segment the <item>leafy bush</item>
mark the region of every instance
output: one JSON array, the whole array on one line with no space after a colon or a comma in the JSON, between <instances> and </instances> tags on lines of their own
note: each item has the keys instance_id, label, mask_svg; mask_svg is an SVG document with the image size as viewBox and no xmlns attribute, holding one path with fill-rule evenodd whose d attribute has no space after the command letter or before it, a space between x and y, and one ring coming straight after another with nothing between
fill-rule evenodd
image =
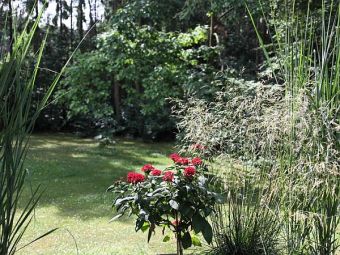
<instances>
[{"instance_id":1,"label":"leafy bush","mask_svg":"<svg viewBox=\"0 0 340 255\"><path fill-rule=\"evenodd\" d=\"M199 240L196 234L202 233L204 238L208 243L212 243L213 232L207 217L213 213L213 208L218 199L218 195L209 190L209 183L205 173L207 169L202 160L197 157L191 159L179 156L178 154L172 154L171 156L175 164L162 171L154 168L152 165L148 164L142 167L143 174L132 172L128 173L127 178L127 182L117 182L107 189L117 194L114 205L119 214L114 219L124 215L127 211L137 216L135 231L148 231L148 240L150 240L152 234L157 226L162 227L164 232L165 228L169 229L174 233L177 240L177 250L178 254L182 254L182 246L185 249L193 245L201 245ZM169 240L168 235L163 240Z\"/></svg>"},{"instance_id":2,"label":"leafy bush","mask_svg":"<svg viewBox=\"0 0 340 255\"><path fill-rule=\"evenodd\" d=\"M68 115L70 119L86 118L91 122L104 122L110 118L109 128L113 127L119 132L123 132L150 139L157 139L165 133L172 133L175 129L175 123L171 115L171 107L168 98L180 98L193 91L198 91L201 96L213 94L213 87L204 86L205 82L210 82L217 68L206 64L218 56L219 47L208 47L204 45L207 39L207 28L199 26L186 33L163 32L147 25L138 25L123 8L116 15L108 31L100 35L97 41L97 49L91 52L79 54L76 58L74 65L67 70L63 88L58 93L57 98L61 95L66 95L58 101L68 107Z\"/></svg>"}]
</instances>

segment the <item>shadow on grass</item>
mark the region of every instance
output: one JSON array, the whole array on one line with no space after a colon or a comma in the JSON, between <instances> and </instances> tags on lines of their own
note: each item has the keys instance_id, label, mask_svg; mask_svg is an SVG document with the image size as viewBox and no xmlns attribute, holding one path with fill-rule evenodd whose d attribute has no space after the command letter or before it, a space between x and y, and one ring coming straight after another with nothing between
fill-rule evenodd
<instances>
[{"instance_id":1,"label":"shadow on grass","mask_svg":"<svg viewBox=\"0 0 340 255\"><path fill-rule=\"evenodd\" d=\"M167 156L172 150L172 144L166 143L150 143L148 144L137 141L121 139L117 139L115 145L102 148L98 147L98 142L90 139L83 139L73 136L61 134L57 135L41 134L43 135L33 135L30 142L31 147L26 160L26 166L29 170L30 174L28 180L32 187L36 187L40 184L45 191L39 203L39 207L53 206L57 208L60 215L67 217L76 217L82 220L85 220L97 217L110 219L115 213L111 206L114 196L110 193L106 193L106 188L112 184L116 179L124 179L128 171L139 170L142 165L146 163L151 163L160 168L165 166L170 163ZM24 190L22 207L30 196L30 185L25 185L28 187Z\"/></svg>"}]
</instances>

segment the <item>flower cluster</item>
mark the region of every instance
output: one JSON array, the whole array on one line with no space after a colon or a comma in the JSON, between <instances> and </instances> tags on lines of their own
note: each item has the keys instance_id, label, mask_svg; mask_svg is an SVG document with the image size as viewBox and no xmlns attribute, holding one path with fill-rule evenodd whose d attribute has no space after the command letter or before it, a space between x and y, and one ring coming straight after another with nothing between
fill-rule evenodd
<instances>
[{"instance_id":1,"label":"flower cluster","mask_svg":"<svg viewBox=\"0 0 340 255\"><path fill-rule=\"evenodd\" d=\"M168 182L172 182L174 179L174 172L170 171L165 171L167 172L164 172L163 180Z\"/></svg>"},{"instance_id":2,"label":"flower cluster","mask_svg":"<svg viewBox=\"0 0 340 255\"><path fill-rule=\"evenodd\" d=\"M196 171L196 168L192 166L189 166L185 168L184 171L184 176L190 178L191 178L195 175Z\"/></svg>"},{"instance_id":3,"label":"flower cluster","mask_svg":"<svg viewBox=\"0 0 340 255\"><path fill-rule=\"evenodd\" d=\"M170 155L170 158L176 163L180 165L185 165L189 164L189 159L185 157L181 157L179 154L176 153L174 153Z\"/></svg>"},{"instance_id":4,"label":"flower cluster","mask_svg":"<svg viewBox=\"0 0 340 255\"><path fill-rule=\"evenodd\" d=\"M195 157L190 160L190 159L185 157L181 157L179 154L175 153L174 153L170 155L170 157L174 162L175 164L182 165L189 165L191 164L195 166L200 165L203 163L202 159L198 157Z\"/></svg>"},{"instance_id":5,"label":"flower cluster","mask_svg":"<svg viewBox=\"0 0 340 255\"><path fill-rule=\"evenodd\" d=\"M204 162L200 159L202 158L196 157L192 159L191 162L193 165L198 166L196 165L200 165Z\"/></svg>"},{"instance_id":6,"label":"flower cluster","mask_svg":"<svg viewBox=\"0 0 340 255\"><path fill-rule=\"evenodd\" d=\"M145 176L142 174L134 172L129 172L127 175L127 182L130 183L137 184L135 183L143 182L145 180Z\"/></svg>"},{"instance_id":7,"label":"flower cluster","mask_svg":"<svg viewBox=\"0 0 340 255\"><path fill-rule=\"evenodd\" d=\"M152 170L150 174L153 176L160 176L162 173L162 171L157 169L153 169L155 170Z\"/></svg>"},{"instance_id":8,"label":"flower cluster","mask_svg":"<svg viewBox=\"0 0 340 255\"><path fill-rule=\"evenodd\" d=\"M159 176L163 178L161 179L166 182L173 182L175 177L183 171L183 176L190 180L195 176L196 172L196 167L200 166L204 163L201 158L197 157L190 159L186 157L183 157L176 153L174 153L169 156L174 162L174 163L180 167L177 171L177 173L172 170L167 170L163 171L156 168L150 164L145 164L141 169L141 171L148 175L155 177ZM128 172L127 179L128 183L136 184L137 183L142 182L146 180L146 176L142 174L134 172Z\"/></svg>"},{"instance_id":9,"label":"flower cluster","mask_svg":"<svg viewBox=\"0 0 340 255\"><path fill-rule=\"evenodd\" d=\"M142 171L146 173L148 173L155 169L151 164L147 164L145 165L141 168L141 172Z\"/></svg>"}]
</instances>

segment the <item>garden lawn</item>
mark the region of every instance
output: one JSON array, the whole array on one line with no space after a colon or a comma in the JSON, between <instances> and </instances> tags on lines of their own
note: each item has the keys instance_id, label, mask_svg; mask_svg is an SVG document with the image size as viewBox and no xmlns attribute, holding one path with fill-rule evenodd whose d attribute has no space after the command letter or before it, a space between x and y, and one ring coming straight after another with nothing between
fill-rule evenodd
<instances>
[{"instance_id":1,"label":"garden lawn","mask_svg":"<svg viewBox=\"0 0 340 255\"><path fill-rule=\"evenodd\" d=\"M54 228L60 229L48 236L21 250L18 254L22 255L26 254L33 255L39 254L50 255L55 254L59 255L64 254L70 255L74 254L95 255L118 254L150 254L174 252L176 248L174 240L168 243L161 243L163 238L160 229L147 245L147 234L139 232L135 234L133 218L123 218L109 224L109 220L115 215L112 206L113 194L105 192L107 187L115 180L124 179L128 171L137 170L145 163L150 163L161 169L171 163L167 156L173 149L172 144L166 143L143 143L138 141L123 139L117 139L115 145L102 148L98 146L98 142L91 139L84 139L69 135L61 134L54 135L46 134L32 135L30 143L31 147L27 156L26 165L30 173L23 197L22 207L30 194L30 184L33 188L41 184L44 191L32 222L20 245L24 245L38 236Z\"/></svg>"}]
</instances>

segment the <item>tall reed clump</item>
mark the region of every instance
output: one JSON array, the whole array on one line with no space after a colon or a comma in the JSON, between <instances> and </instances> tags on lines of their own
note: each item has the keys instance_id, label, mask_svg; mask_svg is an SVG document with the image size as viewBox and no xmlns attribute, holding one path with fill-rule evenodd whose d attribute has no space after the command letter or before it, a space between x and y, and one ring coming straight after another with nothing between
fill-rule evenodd
<instances>
[{"instance_id":1,"label":"tall reed clump","mask_svg":"<svg viewBox=\"0 0 340 255\"><path fill-rule=\"evenodd\" d=\"M299 11L299 1L290 1L286 0L279 4L272 4L272 11L266 18L269 27L273 27L273 45L268 48L261 42L270 68L274 64L270 57L273 53L277 58L278 70L272 72L280 79L285 90L285 100L287 121L286 125L288 129L279 135L285 137L286 142L282 144L282 150L274 156L278 159L276 185L278 186L283 199L282 208L285 226L286 248L288 254L335 254L339 244L336 234L339 226L340 186L340 173L338 161L339 155L339 122L340 52L340 1L332 1L321 0L316 4L308 1L306 8Z\"/></svg>"},{"instance_id":2,"label":"tall reed clump","mask_svg":"<svg viewBox=\"0 0 340 255\"><path fill-rule=\"evenodd\" d=\"M216 212L211 219L214 227L215 241L213 246L210 250L209 254L214 255L230 254L249 255L280 254L282 245L280 245L281 240L280 235L281 227L279 206L275 194L268 192L271 188L265 186L260 175L254 174L254 170L247 170L246 167L236 168L229 166L230 171L234 174L229 174L223 178L224 188L227 203L216 206Z\"/></svg>"},{"instance_id":3,"label":"tall reed clump","mask_svg":"<svg viewBox=\"0 0 340 255\"><path fill-rule=\"evenodd\" d=\"M232 194L251 195L252 199L245 199L241 204L230 195L223 211L218 210L213 222L216 237L222 236L228 237L237 232L246 235L251 225L243 226L244 222L252 222L252 216L256 215L256 223L264 220L262 215L276 213L275 219L281 231L273 231L279 238L271 242L274 253L283 254L327 255L336 254L339 247L339 225L340 189L339 150L339 129L340 43L340 2L331 0L309 1L298 1L292 0L276 1L263 2L270 11L264 13L264 19L267 23L273 42L266 46L258 32L259 41L267 60L266 64L272 76L265 84L228 78L225 88L218 94L213 102L192 98L185 102L178 102L175 112L179 120L179 128L184 150L197 141L203 145L211 156L227 155L230 166L220 166L224 159L216 158L214 164L219 168L217 173L223 180L224 190ZM247 242L235 242L230 238L220 238L216 243L215 251L229 244L236 244L243 254L254 254ZM244 175L237 181L234 176L243 171L247 171L255 182L249 182ZM271 225L263 224L260 236L272 232ZM249 186L250 193L238 188L237 184L242 182ZM235 213L244 210L239 208L247 208L257 213L240 212L243 217L237 218ZM263 249L258 254L270 254ZM236 226L234 232L230 231L232 226ZM259 242L254 240L253 246ZM254 28L257 23L253 20Z\"/></svg>"},{"instance_id":4,"label":"tall reed clump","mask_svg":"<svg viewBox=\"0 0 340 255\"><path fill-rule=\"evenodd\" d=\"M24 162L26 157L28 146L28 140L36 119L48 100L61 75L59 74L50 86L47 92L36 107L32 111L32 96L41 58L46 40L42 41L40 48L35 57L35 63L33 68L28 68L27 63L28 54L31 54L31 43L38 25L42 13L30 27L28 21L21 33L15 36L12 52L2 53L0 61L0 255L10 255L15 253L18 249L19 242L31 220L33 211L41 195L41 192L38 187L33 193L26 205L19 209L19 203L24 186L27 173L24 167Z\"/></svg>"}]
</instances>

